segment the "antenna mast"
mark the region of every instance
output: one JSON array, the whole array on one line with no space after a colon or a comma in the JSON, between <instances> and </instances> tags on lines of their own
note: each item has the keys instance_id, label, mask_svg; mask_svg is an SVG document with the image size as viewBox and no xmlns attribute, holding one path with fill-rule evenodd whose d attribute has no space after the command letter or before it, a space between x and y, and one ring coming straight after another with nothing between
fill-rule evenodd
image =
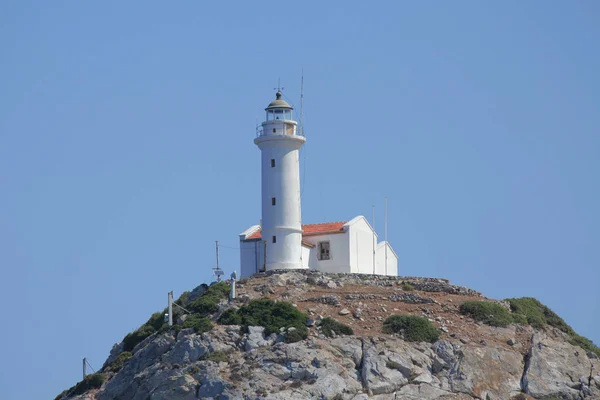
<instances>
[{"instance_id":1,"label":"antenna mast","mask_svg":"<svg viewBox=\"0 0 600 400\"><path fill-rule=\"evenodd\" d=\"M300 107L300 133L303 137L304 136L303 121L303 69L302 67L301 84L301 88Z\"/></svg>"},{"instance_id":2,"label":"antenna mast","mask_svg":"<svg viewBox=\"0 0 600 400\"><path fill-rule=\"evenodd\" d=\"M213 272L214 274L217 278L217 282L220 282L221 280L221 276L225 273L220 269L219 264L219 254L218 241L216 241L216 268L213 268Z\"/></svg>"},{"instance_id":3,"label":"antenna mast","mask_svg":"<svg viewBox=\"0 0 600 400\"><path fill-rule=\"evenodd\" d=\"M388 230L388 200L386 196L385 198L385 224L384 228L385 240L385 275L388 275L388 250L387 252L388 244L388 238L387 234Z\"/></svg>"}]
</instances>

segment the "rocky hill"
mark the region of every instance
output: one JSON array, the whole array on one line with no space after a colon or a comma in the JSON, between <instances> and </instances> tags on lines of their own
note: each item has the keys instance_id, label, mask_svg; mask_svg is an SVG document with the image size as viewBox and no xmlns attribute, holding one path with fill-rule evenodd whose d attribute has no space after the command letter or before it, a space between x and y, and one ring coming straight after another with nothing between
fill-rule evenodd
<instances>
[{"instance_id":1,"label":"rocky hill","mask_svg":"<svg viewBox=\"0 0 600 400\"><path fill-rule=\"evenodd\" d=\"M200 286L178 298L175 316L177 326L165 326L162 313L154 314L148 322L114 346L100 373L92 375L59 395L57 399L135 400L183 399L354 399L600 399L600 351L588 340L579 336L553 312L534 299L489 300L473 290L450 284L447 280L410 277L385 277L347 274L329 275L312 271L292 272L275 271L239 281L236 300L227 300L228 286L224 283Z\"/></svg>"}]
</instances>

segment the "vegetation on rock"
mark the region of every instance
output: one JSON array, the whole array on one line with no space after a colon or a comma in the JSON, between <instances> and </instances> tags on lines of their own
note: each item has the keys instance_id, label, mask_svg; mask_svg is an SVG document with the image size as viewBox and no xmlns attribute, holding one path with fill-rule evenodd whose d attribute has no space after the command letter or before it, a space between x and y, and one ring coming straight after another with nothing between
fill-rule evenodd
<instances>
[{"instance_id":1,"label":"vegetation on rock","mask_svg":"<svg viewBox=\"0 0 600 400\"><path fill-rule=\"evenodd\" d=\"M104 372L111 372L116 373L121 370L126 361L130 359L132 357L132 353L128 351L127 351L120 353L116 359L109 365L104 369Z\"/></svg>"},{"instance_id":2,"label":"vegetation on rock","mask_svg":"<svg viewBox=\"0 0 600 400\"><path fill-rule=\"evenodd\" d=\"M229 285L225 282L219 282L211 285L203 295L188 305L188 309L193 313L197 313L204 316L214 313L218 311L220 302L228 297L230 289Z\"/></svg>"},{"instance_id":3,"label":"vegetation on rock","mask_svg":"<svg viewBox=\"0 0 600 400\"><path fill-rule=\"evenodd\" d=\"M222 362L228 362L229 358L229 354L225 351L213 351L215 352L207 353L202 359L202 360L207 361L212 361L217 363Z\"/></svg>"},{"instance_id":4,"label":"vegetation on rock","mask_svg":"<svg viewBox=\"0 0 600 400\"><path fill-rule=\"evenodd\" d=\"M186 319L187 324L182 325L185 328L192 327L198 332L205 332L213 328L211 323L207 320L201 318L218 311L220 301L227 298L229 293L229 285L225 282L219 282L211 285L204 294L189 305L188 308L193 314ZM130 333L123 338L124 346L124 351L132 351L135 347L139 343L156 332L162 332L166 329L167 325L164 319L167 309L160 312L154 313L147 322L135 331ZM190 292L184 292L174 303L181 306L185 305ZM174 306L173 312L175 321L182 314L181 310ZM200 316L194 315L195 314L200 314ZM191 318L190 322L187 321Z\"/></svg>"},{"instance_id":5,"label":"vegetation on rock","mask_svg":"<svg viewBox=\"0 0 600 400\"><path fill-rule=\"evenodd\" d=\"M320 326L323 334L328 337L333 337L335 332L338 336L339 334L348 335L353 335L353 331L352 328L329 317L322 319Z\"/></svg>"},{"instance_id":6,"label":"vegetation on rock","mask_svg":"<svg viewBox=\"0 0 600 400\"><path fill-rule=\"evenodd\" d=\"M600 348L595 345L591 340L579 335L560 317L548 307L534 298L528 297L514 298L506 299L509 303L514 318L518 316L521 320L525 319L527 323L536 328L541 328L546 325L552 326L571 336L569 343L580 347L587 351L600 355Z\"/></svg>"},{"instance_id":7,"label":"vegetation on rock","mask_svg":"<svg viewBox=\"0 0 600 400\"><path fill-rule=\"evenodd\" d=\"M496 303L485 301L467 301L461 305L459 309L462 314L472 317L475 321L480 321L488 325L500 327L504 327L514 322L513 317L507 309Z\"/></svg>"},{"instance_id":8,"label":"vegetation on rock","mask_svg":"<svg viewBox=\"0 0 600 400\"><path fill-rule=\"evenodd\" d=\"M243 331L247 331L248 326L261 326L265 328L265 335L269 335L272 333L279 333L281 328L296 328L286 333L286 341L291 342L301 340L306 338L308 334L306 323L308 316L300 311L288 302L277 302L267 299L260 299L252 301L236 310L230 309L225 311L217 322L224 325L241 325Z\"/></svg>"},{"instance_id":9,"label":"vegetation on rock","mask_svg":"<svg viewBox=\"0 0 600 400\"><path fill-rule=\"evenodd\" d=\"M74 386L64 391L58 395L55 399L56 400L82 394L88 391L88 390L100 388L105 381L105 376L101 373L94 373L86 376L83 380L79 382Z\"/></svg>"},{"instance_id":10,"label":"vegetation on rock","mask_svg":"<svg viewBox=\"0 0 600 400\"><path fill-rule=\"evenodd\" d=\"M426 318L418 316L408 315L392 315L385 320L383 324L383 333L398 333L407 341L417 342L424 341L433 343L439 339L439 330Z\"/></svg>"},{"instance_id":11,"label":"vegetation on rock","mask_svg":"<svg viewBox=\"0 0 600 400\"><path fill-rule=\"evenodd\" d=\"M197 315L191 315L186 318L183 324L183 328L193 328L196 333L200 333L207 332L213 329L214 326L208 318Z\"/></svg>"}]
</instances>

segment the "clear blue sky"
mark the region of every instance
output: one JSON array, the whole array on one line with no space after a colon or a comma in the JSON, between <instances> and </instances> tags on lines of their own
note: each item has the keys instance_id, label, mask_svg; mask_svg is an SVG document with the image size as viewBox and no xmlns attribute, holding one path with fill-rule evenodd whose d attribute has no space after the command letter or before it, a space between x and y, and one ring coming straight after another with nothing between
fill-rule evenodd
<instances>
[{"instance_id":1,"label":"clear blue sky","mask_svg":"<svg viewBox=\"0 0 600 400\"><path fill-rule=\"evenodd\" d=\"M383 228L383 197L389 197L389 239L399 255L400 274L445 277L495 298L532 295L551 307L580 333L600 343L599 297L600 235L600 5L597 1L407 2L234 2L39 2L17 0L0 3L0 297L5 306L1 335L0 399L50 399L80 379L83 356L99 369L113 344L165 306L168 290L179 293L211 280L215 239L223 244L221 264L227 272L239 268L238 233L260 220L259 151L253 143L256 119L261 120L280 76L288 99L298 107L301 69L305 76L305 125L308 141L302 153L304 223L349 219L362 213L370 219L372 203L377 207L376 225Z\"/></svg>"}]
</instances>

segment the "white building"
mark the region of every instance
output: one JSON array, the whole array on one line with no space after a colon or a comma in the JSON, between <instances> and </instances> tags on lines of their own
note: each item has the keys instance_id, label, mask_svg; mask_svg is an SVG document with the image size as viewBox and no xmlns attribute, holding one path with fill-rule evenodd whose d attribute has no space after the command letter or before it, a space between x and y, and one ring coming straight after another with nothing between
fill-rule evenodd
<instances>
[{"instance_id":1,"label":"white building","mask_svg":"<svg viewBox=\"0 0 600 400\"><path fill-rule=\"evenodd\" d=\"M306 140L302 133L297 131L297 124L292 118L293 108L281 98L282 94L278 91L275 99L266 109L266 120L261 126L254 141L261 151L262 213L262 227L256 224L240 234L241 278L247 277L257 272L276 269L313 269L325 272L340 273L338 272L389 275L398 275L397 256L389 243L377 241L377 234L363 216L358 216L349 221L306 225L301 225L299 150Z\"/></svg>"}]
</instances>

